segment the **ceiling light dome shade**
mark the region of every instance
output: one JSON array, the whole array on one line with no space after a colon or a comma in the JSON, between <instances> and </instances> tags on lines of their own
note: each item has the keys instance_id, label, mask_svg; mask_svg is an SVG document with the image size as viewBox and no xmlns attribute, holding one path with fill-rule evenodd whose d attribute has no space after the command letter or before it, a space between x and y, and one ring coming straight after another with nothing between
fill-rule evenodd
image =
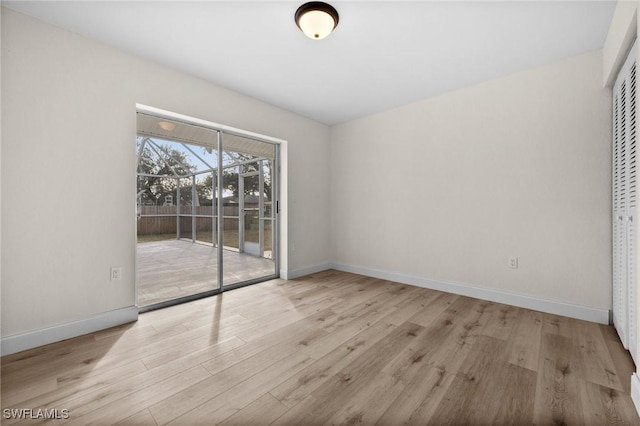
<instances>
[{"instance_id":1,"label":"ceiling light dome shade","mask_svg":"<svg viewBox=\"0 0 640 426\"><path fill-rule=\"evenodd\" d=\"M328 4L323 2L308 2L299 7L295 14L295 20L298 27L310 38L317 40L322 39L329 35L338 24L339 18L338 14L335 8Z\"/></svg>"}]
</instances>

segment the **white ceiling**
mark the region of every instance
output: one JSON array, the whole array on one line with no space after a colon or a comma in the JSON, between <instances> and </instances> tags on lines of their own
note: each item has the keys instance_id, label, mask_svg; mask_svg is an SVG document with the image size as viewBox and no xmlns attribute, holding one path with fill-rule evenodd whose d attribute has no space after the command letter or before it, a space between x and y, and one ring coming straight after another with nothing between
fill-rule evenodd
<instances>
[{"instance_id":1,"label":"white ceiling","mask_svg":"<svg viewBox=\"0 0 640 426\"><path fill-rule=\"evenodd\" d=\"M293 19L295 10L305 0L273 2L269 1L131 2L2 2L8 7L151 60L183 71L326 124L335 124L572 56L602 48L615 6L615 1L504 1L441 2L429 1L329 1L340 13L340 22L333 34L321 41L309 40L296 26Z\"/></svg>"}]
</instances>

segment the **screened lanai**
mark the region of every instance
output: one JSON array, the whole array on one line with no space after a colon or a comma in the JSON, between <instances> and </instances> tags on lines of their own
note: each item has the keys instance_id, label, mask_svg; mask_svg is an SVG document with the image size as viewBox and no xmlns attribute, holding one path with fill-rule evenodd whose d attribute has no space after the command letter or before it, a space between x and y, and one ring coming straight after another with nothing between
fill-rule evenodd
<instances>
[{"instance_id":1,"label":"screened lanai","mask_svg":"<svg viewBox=\"0 0 640 426\"><path fill-rule=\"evenodd\" d=\"M138 112L137 151L137 262L136 272L138 304L141 308L165 305L172 301L182 301L277 276L277 238L276 207L277 181L276 170L277 146L271 143L198 125L159 117Z\"/></svg>"}]
</instances>

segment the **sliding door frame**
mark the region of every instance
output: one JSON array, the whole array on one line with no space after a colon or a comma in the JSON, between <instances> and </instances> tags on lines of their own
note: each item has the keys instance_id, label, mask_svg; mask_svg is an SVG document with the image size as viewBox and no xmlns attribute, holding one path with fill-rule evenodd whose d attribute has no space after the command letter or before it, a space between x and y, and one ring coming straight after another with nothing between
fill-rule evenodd
<instances>
[{"instance_id":1,"label":"sliding door frame","mask_svg":"<svg viewBox=\"0 0 640 426\"><path fill-rule=\"evenodd\" d=\"M141 104L136 104L136 112L193 126L200 127L217 132L217 138L218 162L214 180L217 184L217 222L215 227L217 240L217 288L209 291L173 299L144 307L138 307L140 313L207 297L219 294L225 291L254 284L279 277L280 273L280 170L280 164L281 144L286 143L284 140L228 126ZM223 172L223 138L225 134L246 138L273 145L275 149L275 157L273 162L272 181L273 188L272 221L272 231L274 247L272 249L272 260L274 264L273 274L224 286L224 246L223 242L224 234L224 212L222 176ZM136 305L137 306L138 283L136 278L135 283ZM137 272L137 248L135 252L134 267ZM135 172L137 177L137 164Z\"/></svg>"}]
</instances>

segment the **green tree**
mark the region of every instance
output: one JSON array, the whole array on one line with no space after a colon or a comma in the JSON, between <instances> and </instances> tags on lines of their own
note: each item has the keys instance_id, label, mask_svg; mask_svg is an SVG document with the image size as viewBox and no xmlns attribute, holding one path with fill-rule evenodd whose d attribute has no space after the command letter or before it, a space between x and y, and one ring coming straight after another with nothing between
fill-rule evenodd
<instances>
[{"instance_id":1,"label":"green tree","mask_svg":"<svg viewBox=\"0 0 640 426\"><path fill-rule=\"evenodd\" d=\"M224 185L224 189L232 192L235 199L239 199L239 176L237 167L232 167L223 170ZM251 195L259 195L259 179L257 175L245 178L244 185L244 196ZM271 198L271 162L266 160L263 164L263 173L265 174L264 189L264 194L266 198ZM243 162L252 160L254 157L250 155L234 152L225 152L225 156L227 156L235 163ZM243 173L258 171L259 167L257 162L250 162L242 165L242 169Z\"/></svg>"},{"instance_id":2,"label":"green tree","mask_svg":"<svg viewBox=\"0 0 640 426\"><path fill-rule=\"evenodd\" d=\"M183 176L188 175L195 171L196 167L190 162L183 152L177 150L166 144L159 144L158 154L148 147L142 150L138 159L138 191L142 204L148 204L161 205L165 202L165 197L169 195L173 197L174 203L176 203L176 174ZM185 184L181 184L181 199L190 203L192 198L190 186L190 182L185 182ZM137 137L137 144L138 152L140 152L140 146L147 137ZM184 187L186 183L189 187Z\"/></svg>"},{"instance_id":3,"label":"green tree","mask_svg":"<svg viewBox=\"0 0 640 426\"><path fill-rule=\"evenodd\" d=\"M155 151L147 145L142 151L138 160L138 192L142 204L163 205L167 196L172 196L173 204L177 203L176 194L177 187L176 174L180 176L189 176L197 170L196 166L192 164L184 152L174 148L169 144L160 144L154 140L158 147ZM200 177L196 182L196 193L199 205L211 205L213 199L217 197L213 192L213 173L207 173L204 178ZM256 157L250 155L234 152L224 152L225 161L232 164L243 162L242 168L243 173L258 171L258 162L249 162ZM235 199L239 200L239 184L238 167L223 168L223 189L232 193ZM180 199L183 204L191 204L192 200L191 177L181 179L180 186ZM259 195L259 180L258 175L244 178L244 195ZM271 161L265 161L263 167L265 177L264 184L264 194L269 200L271 197ZM137 139L137 147L139 153L141 144L149 138L140 135ZM215 149L208 147L201 147L203 153L216 154Z\"/></svg>"}]
</instances>

